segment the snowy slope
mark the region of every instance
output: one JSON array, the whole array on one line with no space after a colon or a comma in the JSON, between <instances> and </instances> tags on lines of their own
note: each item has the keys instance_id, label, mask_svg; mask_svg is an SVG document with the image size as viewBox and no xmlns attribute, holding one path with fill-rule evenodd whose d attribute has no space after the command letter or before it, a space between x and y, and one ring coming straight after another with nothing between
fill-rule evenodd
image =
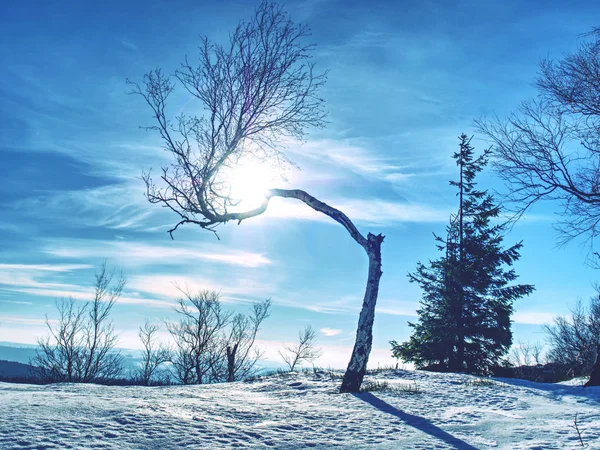
<instances>
[{"instance_id":1,"label":"snowy slope","mask_svg":"<svg viewBox=\"0 0 600 450\"><path fill-rule=\"evenodd\" d=\"M113 387L66 384L39 386L0 383L0 449L61 448L149 449L292 448L460 449L581 449L576 432L571 426L577 413L583 439L589 448L600 448L600 389L565 385L540 384L506 379L480 383L477 378L465 375L427 373L418 371L397 371L368 376L365 381L386 381L393 389L363 393L359 395L338 394L339 380L333 380L326 372L276 375L257 381L205 386L137 387Z\"/></svg>"}]
</instances>

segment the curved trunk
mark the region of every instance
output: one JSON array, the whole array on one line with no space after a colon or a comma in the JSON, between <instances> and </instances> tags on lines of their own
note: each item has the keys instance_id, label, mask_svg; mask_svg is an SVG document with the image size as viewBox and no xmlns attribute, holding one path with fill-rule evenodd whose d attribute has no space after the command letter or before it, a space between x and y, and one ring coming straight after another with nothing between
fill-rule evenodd
<instances>
[{"instance_id":1,"label":"curved trunk","mask_svg":"<svg viewBox=\"0 0 600 450\"><path fill-rule=\"evenodd\" d=\"M384 238L382 234L376 235L369 233L367 237L367 246L366 250L369 258L369 267L367 284L362 307L359 318L355 343L349 364L343 378L340 392L359 392L366 370L369 357L372 345L372 331L374 320L375 309L377 300L380 280L382 274L381 267L381 244Z\"/></svg>"},{"instance_id":2,"label":"curved trunk","mask_svg":"<svg viewBox=\"0 0 600 450\"><path fill-rule=\"evenodd\" d=\"M217 213L206 208L201 208L196 212L202 215L206 220L195 220L181 214L182 219L169 231L171 235L181 224L192 223L214 232L214 227L219 224L234 221L240 223L244 220L257 216L265 212L269 204L270 199L274 197L291 198L301 201L311 208L328 216L343 226L354 240L365 250L369 258L369 271L366 289L358 324L356 341L350 361L341 386L341 392L358 392L364 376L372 344L372 330L381 274L381 244L385 238L382 234L374 235L368 232L367 239L362 235L351 220L341 211L328 205L300 189L271 189L267 193L262 204L254 209L244 212Z\"/></svg>"}]
</instances>

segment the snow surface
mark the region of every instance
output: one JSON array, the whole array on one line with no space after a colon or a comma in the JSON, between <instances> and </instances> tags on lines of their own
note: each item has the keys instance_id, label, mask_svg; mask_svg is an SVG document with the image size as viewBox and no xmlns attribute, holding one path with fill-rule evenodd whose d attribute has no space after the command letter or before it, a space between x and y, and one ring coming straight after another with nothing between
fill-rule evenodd
<instances>
[{"instance_id":1,"label":"snow surface","mask_svg":"<svg viewBox=\"0 0 600 450\"><path fill-rule=\"evenodd\" d=\"M365 382L387 382L391 389L368 392L357 395L337 393L341 380L331 378L330 372L278 374L255 381L201 386L139 387L110 387L95 385L58 384L41 386L0 383L0 449L76 448L81 449L149 449L292 448L461 449L582 449L575 429L571 428L576 414L584 443L590 448L600 448L600 388L584 388L567 384L542 384L510 379L480 380L469 375L428 373L419 371L390 371L367 376Z\"/></svg>"}]
</instances>

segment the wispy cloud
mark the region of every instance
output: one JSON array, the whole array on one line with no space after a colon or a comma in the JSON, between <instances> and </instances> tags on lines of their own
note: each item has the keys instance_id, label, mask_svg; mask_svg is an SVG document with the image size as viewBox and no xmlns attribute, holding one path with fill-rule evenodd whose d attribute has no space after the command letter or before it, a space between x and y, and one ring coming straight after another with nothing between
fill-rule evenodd
<instances>
[{"instance_id":1,"label":"wispy cloud","mask_svg":"<svg viewBox=\"0 0 600 450\"><path fill-rule=\"evenodd\" d=\"M47 254L57 257L75 259L101 259L105 258L117 261L121 264L140 266L155 264L178 265L196 261L205 261L228 265L254 268L272 264L272 261L263 254L233 249L222 246L217 247L213 244L193 245L184 242L174 241L169 246L148 244L139 242L73 239L52 242L43 249Z\"/></svg>"},{"instance_id":2,"label":"wispy cloud","mask_svg":"<svg viewBox=\"0 0 600 450\"><path fill-rule=\"evenodd\" d=\"M18 271L35 272L39 271L44 272L70 272L75 270L88 269L93 266L86 264L0 264L0 271Z\"/></svg>"},{"instance_id":3,"label":"wispy cloud","mask_svg":"<svg viewBox=\"0 0 600 450\"><path fill-rule=\"evenodd\" d=\"M2 300L0 300L0 303L18 304L21 305L30 305L34 304L32 302L20 301Z\"/></svg>"},{"instance_id":4,"label":"wispy cloud","mask_svg":"<svg viewBox=\"0 0 600 450\"><path fill-rule=\"evenodd\" d=\"M323 288L318 290L299 290L294 293L284 292L274 297L274 301L277 305L306 310L322 314L328 314L345 315L350 314L354 315L359 307L361 298L361 294L351 295L341 295L338 293L331 293Z\"/></svg>"},{"instance_id":5,"label":"wispy cloud","mask_svg":"<svg viewBox=\"0 0 600 450\"><path fill-rule=\"evenodd\" d=\"M133 182L113 184L87 189L51 192L47 192L42 195L30 197L20 201L16 204L16 208L22 211L28 211L35 212L36 216L47 217L50 221L63 217L68 219L69 224L88 227L103 227L111 229L127 229L139 231L144 231L150 226L155 225L154 221L149 220L151 216L160 217L160 210L151 207L143 196L143 190L141 185ZM139 195L131 195L137 191Z\"/></svg>"},{"instance_id":6,"label":"wispy cloud","mask_svg":"<svg viewBox=\"0 0 600 450\"><path fill-rule=\"evenodd\" d=\"M138 51L138 47L128 39L122 38L120 41L123 46L129 49L134 51Z\"/></svg>"},{"instance_id":7,"label":"wispy cloud","mask_svg":"<svg viewBox=\"0 0 600 450\"><path fill-rule=\"evenodd\" d=\"M320 331L323 334L328 337L334 336L338 335L342 333L342 330L329 328L321 328Z\"/></svg>"},{"instance_id":8,"label":"wispy cloud","mask_svg":"<svg viewBox=\"0 0 600 450\"><path fill-rule=\"evenodd\" d=\"M417 316L415 308L400 308L388 307L382 306L384 307L376 307L376 311L378 314L382 314L400 316Z\"/></svg>"},{"instance_id":9,"label":"wispy cloud","mask_svg":"<svg viewBox=\"0 0 600 450\"><path fill-rule=\"evenodd\" d=\"M536 312L530 311L526 311L520 312L518 311L513 314L512 319L514 322L523 324L538 325L551 324L553 320L556 315L549 312L541 311Z\"/></svg>"},{"instance_id":10,"label":"wispy cloud","mask_svg":"<svg viewBox=\"0 0 600 450\"><path fill-rule=\"evenodd\" d=\"M6 289L7 285L12 290L17 287L43 289L64 288L68 286L69 289L77 289L77 285L67 285L61 282L57 281L57 277L64 275L68 275L77 270L89 269L91 266L87 264L58 264L54 265L48 264L2 264L0 267L0 287Z\"/></svg>"},{"instance_id":11,"label":"wispy cloud","mask_svg":"<svg viewBox=\"0 0 600 450\"><path fill-rule=\"evenodd\" d=\"M76 283L81 280L71 273L77 270L90 269L92 265L82 264L39 264L35 265L21 264L1 264L0 269L0 288L5 292L26 294L57 299L70 297L79 300L87 301L93 298L93 288ZM123 295L118 302L125 304L141 304L162 307L169 307L174 304L171 302L138 296L134 295ZM27 305L31 305L33 302L23 301L2 300L3 303L9 303ZM73 283L63 282L65 276L73 277Z\"/></svg>"},{"instance_id":12,"label":"wispy cloud","mask_svg":"<svg viewBox=\"0 0 600 450\"><path fill-rule=\"evenodd\" d=\"M36 319L24 317L20 317L0 316L0 323L8 324L23 325L46 325L46 319ZM58 322L55 320L49 320L50 324L54 324Z\"/></svg>"},{"instance_id":13,"label":"wispy cloud","mask_svg":"<svg viewBox=\"0 0 600 450\"><path fill-rule=\"evenodd\" d=\"M410 222L427 223L438 223L447 221L451 212L450 208L442 208L426 205L414 204L376 199L357 199L339 198L326 201L328 204L342 211L352 220L363 223L383 226ZM335 224L333 220L321 213L315 211L301 203L283 199L273 199L266 213L267 217L284 219L311 220Z\"/></svg>"},{"instance_id":14,"label":"wispy cloud","mask_svg":"<svg viewBox=\"0 0 600 450\"><path fill-rule=\"evenodd\" d=\"M326 139L322 140L315 140L309 141L300 146L291 147L291 153L299 157L303 157L319 161L320 164L324 164L329 166L330 170L340 169L340 168L348 170L356 174L365 175L383 179L387 177L395 178L399 181L403 177L409 177L415 174L402 172L404 168L399 162L388 156L383 156L365 146L358 145L347 140L341 140Z\"/></svg>"},{"instance_id":15,"label":"wispy cloud","mask_svg":"<svg viewBox=\"0 0 600 450\"><path fill-rule=\"evenodd\" d=\"M52 287L38 287L14 286L9 289L10 291L44 297L50 297L55 299L64 298L72 298L76 300L88 301L93 299L94 293L92 289L88 288L83 288L79 286L67 285L62 286L59 284ZM172 301L166 301L147 298L142 298L134 296L122 295L117 301L117 303L126 304L145 305L159 307L171 307L176 304ZM21 303L28 303L26 302L18 302Z\"/></svg>"},{"instance_id":16,"label":"wispy cloud","mask_svg":"<svg viewBox=\"0 0 600 450\"><path fill-rule=\"evenodd\" d=\"M355 200L341 200L339 204L341 209L350 217L362 222L383 225L389 225L397 223L410 222L446 222L451 211L425 205L403 203L374 199L357 199Z\"/></svg>"},{"instance_id":17,"label":"wispy cloud","mask_svg":"<svg viewBox=\"0 0 600 450\"><path fill-rule=\"evenodd\" d=\"M168 274L162 273L159 275L142 275L134 276L128 279L128 289L135 293L140 293L163 299L176 299L182 297L182 291L188 291L192 294L203 290L210 290L221 292L223 301L235 303L245 303L257 297L262 298L268 296L267 293L273 288L270 286L266 286L255 280L246 278L240 278L236 279L235 283L231 283L195 276L184 276L177 274Z\"/></svg>"}]
</instances>

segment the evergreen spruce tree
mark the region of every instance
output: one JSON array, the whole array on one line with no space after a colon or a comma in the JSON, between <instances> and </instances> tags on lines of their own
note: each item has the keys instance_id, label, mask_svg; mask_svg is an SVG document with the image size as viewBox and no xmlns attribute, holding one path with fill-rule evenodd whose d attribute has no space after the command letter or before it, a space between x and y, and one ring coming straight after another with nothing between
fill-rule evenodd
<instances>
[{"instance_id":1,"label":"evergreen spruce tree","mask_svg":"<svg viewBox=\"0 0 600 450\"><path fill-rule=\"evenodd\" d=\"M460 138L459 151L453 155L459 168L459 180L450 182L458 191L459 205L458 212L450 218L445 239L435 235L438 249L443 252L442 256L426 265L418 263L416 272L409 274L409 280L418 284L423 291L418 322L409 324L413 331L409 341L400 344L395 341L391 341L393 356L408 362L413 362L417 368L429 368L434 370L489 374L497 366L512 344L510 321L514 301L534 291L533 285L512 284L518 277L511 267L520 256L521 243L503 249L504 224L494 224L502 211L488 192L476 189L475 177L488 163L489 149L475 159L470 138L463 134Z\"/></svg>"}]
</instances>

